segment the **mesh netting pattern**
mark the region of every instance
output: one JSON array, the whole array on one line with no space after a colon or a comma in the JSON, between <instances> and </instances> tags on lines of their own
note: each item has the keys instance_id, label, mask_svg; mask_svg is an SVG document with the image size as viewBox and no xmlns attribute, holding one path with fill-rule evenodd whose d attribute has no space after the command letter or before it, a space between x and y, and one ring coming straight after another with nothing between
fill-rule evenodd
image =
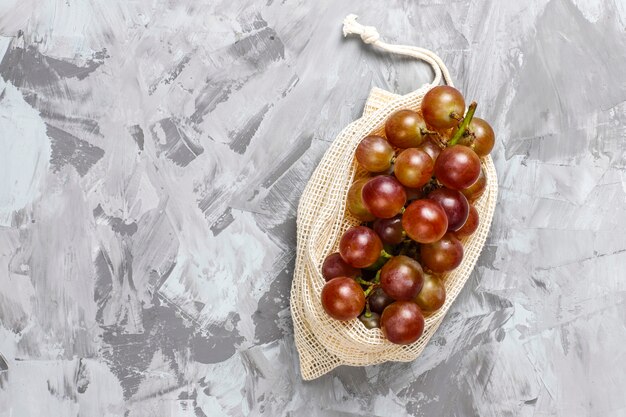
<instances>
[{"instance_id":1,"label":"mesh netting pattern","mask_svg":"<svg viewBox=\"0 0 626 417\"><path fill-rule=\"evenodd\" d=\"M357 319L345 322L333 319L326 314L321 304L321 291L325 282L321 273L321 266L326 256L337 250L341 234L350 227L361 223L346 210L346 196L354 179L364 174L355 161L354 152L361 139L370 134L384 134L384 122L392 113L400 109L419 110L423 96L434 85L426 84L414 92L401 96L376 88L372 89L366 103L363 116L346 127L336 138L315 170L304 191L299 203L297 217L297 257L291 292L291 309L294 326L295 340L300 357L301 374L304 380L314 379L341 365L361 366L377 364L387 361L412 361L418 357L439 326L448 310L469 277L484 245L494 212L497 196L497 176L490 156L484 158L482 162L488 182L486 191L475 204L480 220L478 230L471 236L462 240L464 247L464 256L461 266L443 276L446 293L446 302L440 310L426 317L424 333L416 343L402 346L393 344L385 339L380 329L368 329Z\"/></svg>"}]
</instances>

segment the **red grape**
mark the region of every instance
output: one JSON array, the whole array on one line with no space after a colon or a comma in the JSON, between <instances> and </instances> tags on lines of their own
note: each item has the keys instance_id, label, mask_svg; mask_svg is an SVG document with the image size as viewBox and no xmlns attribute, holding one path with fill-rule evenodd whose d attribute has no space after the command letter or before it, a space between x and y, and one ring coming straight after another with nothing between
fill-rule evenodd
<instances>
[{"instance_id":1,"label":"red grape","mask_svg":"<svg viewBox=\"0 0 626 417\"><path fill-rule=\"evenodd\" d=\"M441 188L433 191L428 195L428 198L432 199L440 204L445 211L448 221L448 231L455 231L462 227L466 221L469 214L469 204L466 197L459 191L445 188Z\"/></svg>"},{"instance_id":2,"label":"red grape","mask_svg":"<svg viewBox=\"0 0 626 417\"><path fill-rule=\"evenodd\" d=\"M369 228L364 226L356 226L347 230L343 235L340 241L339 252L344 261L350 265L357 268L365 268L375 263L380 256L383 246L381 241L377 234Z\"/></svg>"},{"instance_id":3,"label":"red grape","mask_svg":"<svg viewBox=\"0 0 626 417\"><path fill-rule=\"evenodd\" d=\"M355 217L360 220L364 222L373 221L376 217L370 213L365 206L363 202L362 195L362 190L364 186L369 180L369 178L364 178L356 181L352 184L348 192L347 197L347 207L349 212Z\"/></svg>"},{"instance_id":4,"label":"red grape","mask_svg":"<svg viewBox=\"0 0 626 417\"><path fill-rule=\"evenodd\" d=\"M446 296L445 288L440 279L433 275L426 274L424 280L424 284L420 292L415 299L415 301L423 312L434 312L443 306L445 302Z\"/></svg>"},{"instance_id":5,"label":"red grape","mask_svg":"<svg viewBox=\"0 0 626 417\"><path fill-rule=\"evenodd\" d=\"M360 270L348 264L343 260L338 252L334 252L327 256L324 261L322 267L322 274L326 281L339 276L343 276L353 278L360 274Z\"/></svg>"},{"instance_id":6,"label":"red grape","mask_svg":"<svg viewBox=\"0 0 626 417\"><path fill-rule=\"evenodd\" d=\"M465 102L461 93L455 88L448 86L436 86L426 93L421 104L421 109L423 117L427 124L437 129L447 129L453 127L458 124L459 119L463 117L465 110Z\"/></svg>"},{"instance_id":7,"label":"red grape","mask_svg":"<svg viewBox=\"0 0 626 417\"><path fill-rule=\"evenodd\" d=\"M422 287L423 283L423 272L419 263L413 259L403 255L399 255L391 258L381 269L380 280L381 286L386 294L388 294L392 299L407 301L412 299L418 294Z\"/></svg>"},{"instance_id":8,"label":"red grape","mask_svg":"<svg viewBox=\"0 0 626 417\"><path fill-rule=\"evenodd\" d=\"M426 184L432 177L434 170L434 163L432 158L423 150L416 148L411 148L403 151L397 156L394 167L394 173L399 182L407 187L418 188Z\"/></svg>"},{"instance_id":9,"label":"red grape","mask_svg":"<svg viewBox=\"0 0 626 417\"><path fill-rule=\"evenodd\" d=\"M391 161L395 154L395 152L393 148L386 139L380 136L372 135L364 138L358 145L355 153L358 163L365 169L370 172L382 172L390 168L391 164Z\"/></svg>"},{"instance_id":10,"label":"red grape","mask_svg":"<svg viewBox=\"0 0 626 417\"><path fill-rule=\"evenodd\" d=\"M468 146L475 151L478 156L481 157L488 155L494 147L495 141L495 134L492 128L485 120L475 117L471 121L467 130L460 140L459 143L463 145Z\"/></svg>"},{"instance_id":11,"label":"red grape","mask_svg":"<svg viewBox=\"0 0 626 417\"><path fill-rule=\"evenodd\" d=\"M463 247L460 241L451 234L447 234L438 241L421 246L421 261L425 267L436 273L441 273L453 270L461 264L463 257Z\"/></svg>"},{"instance_id":12,"label":"red grape","mask_svg":"<svg viewBox=\"0 0 626 417\"><path fill-rule=\"evenodd\" d=\"M372 312L368 312L370 313L363 313L363 314L359 316L359 320L364 324L367 329L380 328L380 316L378 313Z\"/></svg>"},{"instance_id":13,"label":"red grape","mask_svg":"<svg viewBox=\"0 0 626 417\"><path fill-rule=\"evenodd\" d=\"M422 313L417 304L411 301L397 301L387 307L383 312L381 316L381 328L386 338L391 342L395 344L405 345L415 342L422 335L424 328L424 318Z\"/></svg>"},{"instance_id":14,"label":"red grape","mask_svg":"<svg viewBox=\"0 0 626 417\"><path fill-rule=\"evenodd\" d=\"M387 306L394 302L394 299L387 295L381 287L378 287L372 291L368 298L369 303L371 311L381 314Z\"/></svg>"},{"instance_id":15,"label":"red grape","mask_svg":"<svg viewBox=\"0 0 626 417\"><path fill-rule=\"evenodd\" d=\"M460 190L466 197L470 202L477 200L485 192L487 184L487 180L482 166L481 168L479 176L475 182L467 188Z\"/></svg>"},{"instance_id":16,"label":"red grape","mask_svg":"<svg viewBox=\"0 0 626 417\"><path fill-rule=\"evenodd\" d=\"M400 213L406 201L406 193L404 187L393 177L384 175L380 175L369 180L362 189L362 196L365 206L371 214L379 218L390 218Z\"/></svg>"},{"instance_id":17,"label":"red grape","mask_svg":"<svg viewBox=\"0 0 626 417\"><path fill-rule=\"evenodd\" d=\"M480 174L481 167L479 157L470 148L460 145L454 145L443 150L440 154L435 164L435 175L438 181L448 188L460 190L468 187L476 181Z\"/></svg>"},{"instance_id":18,"label":"red grape","mask_svg":"<svg viewBox=\"0 0 626 417\"><path fill-rule=\"evenodd\" d=\"M322 289L321 298L322 305L327 314L335 319L344 321L353 319L359 316L365 305L365 296L361 287L356 281L351 278L345 277L336 277L327 282Z\"/></svg>"},{"instance_id":19,"label":"red grape","mask_svg":"<svg viewBox=\"0 0 626 417\"><path fill-rule=\"evenodd\" d=\"M386 122L385 127L385 132L388 142L399 148L409 148L419 146L423 139L423 133L426 129L426 125L422 117L415 111L405 109L397 111L390 116Z\"/></svg>"},{"instance_id":20,"label":"red grape","mask_svg":"<svg viewBox=\"0 0 626 417\"><path fill-rule=\"evenodd\" d=\"M421 199L413 202L408 206L403 214L402 221L403 228L408 236L415 241L419 243L428 243L437 241L445 234L448 227L448 221L444 210L439 203L429 199Z\"/></svg>"},{"instance_id":21,"label":"red grape","mask_svg":"<svg viewBox=\"0 0 626 417\"><path fill-rule=\"evenodd\" d=\"M395 245L399 244L403 240L403 236L402 219L401 215L397 215L393 217L388 219L377 219L373 224L373 229L379 236L384 244Z\"/></svg>"},{"instance_id":22,"label":"red grape","mask_svg":"<svg viewBox=\"0 0 626 417\"><path fill-rule=\"evenodd\" d=\"M474 206L470 204L469 216L465 223L460 229L455 232L455 235L460 238L472 235L477 229L479 225L479 216L478 212Z\"/></svg>"},{"instance_id":23,"label":"red grape","mask_svg":"<svg viewBox=\"0 0 626 417\"><path fill-rule=\"evenodd\" d=\"M418 148L423 150L424 151L432 158L433 162L436 161L436 160L442 149L434 139L430 138L426 138Z\"/></svg>"}]
</instances>

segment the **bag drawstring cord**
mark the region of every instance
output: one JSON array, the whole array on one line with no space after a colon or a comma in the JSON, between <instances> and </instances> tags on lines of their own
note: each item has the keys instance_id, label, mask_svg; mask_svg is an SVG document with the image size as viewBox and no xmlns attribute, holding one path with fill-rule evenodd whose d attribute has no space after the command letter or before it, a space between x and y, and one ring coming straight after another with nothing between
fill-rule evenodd
<instances>
[{"instance_id":1,"label":"bag drawstring cord","mask_svg":"<svg viewBox=\"0 0 626 417\"><path fill-rule=\"evenodd\" d=\"M384 50L394 53L408 56L420 59L430 64L434 71L435 75L432 85L437 85L441 83L442 78L447 85L454 86L450 74L447 68L439 56L429 50L413 46L399 45L389 44L380 40L380 35L375 27L362 25L355 20L359 17L351 13L343 20L343 33L345 38L351 34L355 34L359 35L364 43L374 45Z\"/></svg>"}]
</instances>

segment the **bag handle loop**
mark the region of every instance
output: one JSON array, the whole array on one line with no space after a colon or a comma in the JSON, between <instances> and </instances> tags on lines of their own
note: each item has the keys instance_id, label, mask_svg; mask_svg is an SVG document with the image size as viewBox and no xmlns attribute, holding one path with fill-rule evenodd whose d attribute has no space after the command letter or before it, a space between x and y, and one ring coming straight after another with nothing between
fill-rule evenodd
<instances>
[{"instance_id":1,"label":"bag handle loop","mask_svg":"<svg viewBox=\"0 0 626 417\"><path fill-rule=\"evenodd\" d=\"M420 59L430 64L435 74L434 80L430 84L435 85L441 84L442 78L447 85L453 86L453 84L449 71L439 56L429 50L413 46L399 45L389 44L380 40L380 35L375 27L362 25L356 21L358 15L350 14L343 20L343 33L345 38L351 34L355 34L359 35L364 43L374 45L384 50L394 53Z\"/></svg>"}]
</instances>

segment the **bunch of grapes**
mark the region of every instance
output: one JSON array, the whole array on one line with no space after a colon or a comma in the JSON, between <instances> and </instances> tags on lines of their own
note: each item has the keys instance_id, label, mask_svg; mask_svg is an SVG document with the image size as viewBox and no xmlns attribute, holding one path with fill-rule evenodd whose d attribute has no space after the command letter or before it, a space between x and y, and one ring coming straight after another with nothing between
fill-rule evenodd
<instances>
[{"instance_id":1,"label":"bunch of grapes","mask_svg":"<svg viewBox=\"0 0 626 417\"><path fill-rule=\"evenodd\" d=\"M410 344L419 339L424 329L424 315L433 314L445 304L445 274L459 266L463 258L463 246L460 239L472 235L479 226L479 215L473 204L485 191L487 183L480 160L491 152L495 141L493 129L487 122L474 116L476 103L472 102L466 111L464 98L458 90L449 86L439 86L430 90L423 99L420 112L405 109L393 113L385 123L384 135L371 135L362 139L356 150L356 160L369 175L354 182L347 195L347 209L363 224L348 229L341 238L338 252L330 254L323 263L322 273L326 281L321 294L321 302L327 314L337 320L359 319L368 329L379 328L390 342L397 344Z\"/></svg>"}]
</instances>

